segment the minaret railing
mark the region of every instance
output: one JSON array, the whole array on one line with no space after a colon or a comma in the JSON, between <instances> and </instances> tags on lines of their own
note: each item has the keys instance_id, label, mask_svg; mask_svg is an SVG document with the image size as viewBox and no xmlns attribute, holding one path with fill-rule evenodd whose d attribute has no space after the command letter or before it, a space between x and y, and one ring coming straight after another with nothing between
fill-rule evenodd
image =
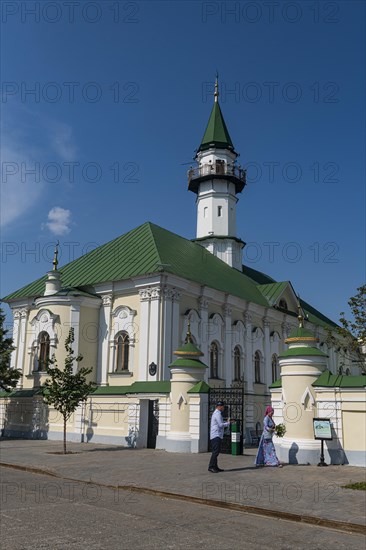
<instances>
[{"instance_id":1,"label":"minaret railing","mask_svg":"<svg viewBox=\"0 0 366 550\"><path fill-rule=\"evenodd\" d=\"M233 165L221 164L206 163L194 168L192 167L188 172L188 182L195 179L206 176L214 175L233 176L241 181L245 184L246 182L246 170L237 166Z\"/></svg>"}]
</instances>

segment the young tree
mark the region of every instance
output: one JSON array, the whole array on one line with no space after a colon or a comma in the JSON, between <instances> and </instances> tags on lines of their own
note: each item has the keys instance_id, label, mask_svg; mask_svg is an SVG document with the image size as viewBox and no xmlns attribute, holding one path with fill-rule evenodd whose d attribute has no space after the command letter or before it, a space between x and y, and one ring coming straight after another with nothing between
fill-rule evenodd
<instances>
[{"instance_id":1,"label":"young tree","mask_svg":"<svg viewBox=\"0 0 366 550\"><path fill-rule=\"evenodd\" d=\"M83 359L82 354L75 357L72 345L74 341L74 329L71 328L65 342L65 347L67 354L65 361L64 370L59 369L55 357L49 360L49 364L46 368L47 375L51 378L47 378L42 390L43 396L45 403L53 406L63 417L63 430L64 434L63 441L63 451L66 455L66 439L67 421L78 407L80 403L87 400L89 394L93 392L96 388L95 382L87 382L86 377L93 369L80 366L74 374L73 369L75 363L78 365Z\"/></svg>"},{"instance_id":2,"label":"young tree","mask_svg":"<svg viewBox=\"0 0 366 550\"><path fill-rule=\"evenodd\" d=\"M0 307L0 388L8 392L15 388L20 377L22 376L21 372L16 369L10 368L10 362L11 354L14 349L12 338L6 337L8 330L4 328L5 314L4 316L3 311Z\"/></svg>"},{"instance_id":3,"label":"young tree","mask_svg":"<svg viewBox=\"0 0 366 550\"><path fill-rule=\"evenodd\" d=\"M349 299L348 303L349 304L352 316L352 320L347 320L344 312L341 312L339 321L340 325L335 330L336 334L341 337L345 345L355 358L354 361L357 362L363 374L366 374L366 289L366 285L357 288L357 294ZM339 343L334 335L330 333L329 337L329 341L334 344Z\"/></svg>"}]
</instances>

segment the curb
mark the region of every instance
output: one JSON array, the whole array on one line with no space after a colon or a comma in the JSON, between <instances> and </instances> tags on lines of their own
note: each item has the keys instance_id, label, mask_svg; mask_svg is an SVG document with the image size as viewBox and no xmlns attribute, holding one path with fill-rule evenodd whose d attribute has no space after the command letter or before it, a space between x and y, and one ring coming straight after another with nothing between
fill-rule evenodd
<instances>
[{"instance_id":1,"label":"curb","mask_svg":"<svg viewBox=\"0 0 366 550\"><path fill-rule=\"evenodd\" d=\"M251 514L289 521L307 524L353 534L361 534L366 535L366 526L359 524L343 522L310 516L246 505L212 499L208 499L164 491L132 485L114 485L66 477L50 470L40 468L0 462L0 467L3 467L52 477L82 484L89 484L116 490L116 489L155 496L163 498L189 502L195 504L205 505L248 514Z\"/></svg>"}]
</instances>

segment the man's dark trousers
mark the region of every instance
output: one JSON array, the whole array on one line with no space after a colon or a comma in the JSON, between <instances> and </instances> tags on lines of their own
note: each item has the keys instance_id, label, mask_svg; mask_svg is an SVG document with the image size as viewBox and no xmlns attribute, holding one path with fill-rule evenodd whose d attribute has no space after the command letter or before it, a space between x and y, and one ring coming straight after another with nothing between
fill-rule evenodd
<instances>
[{"instance_id":1,"label":"man's dark trousers","mask_svg":"<svg viewBox=\"0 0 366 550\"><path fill-rule=\"evenodd\" d=\"M211 469L217 469L218 467L217 459L221 449L222 440L220 437L216 437L212 439L211 440L211 445L212 453L209 465L210 470Z\"/></svg>"}]
</instances>

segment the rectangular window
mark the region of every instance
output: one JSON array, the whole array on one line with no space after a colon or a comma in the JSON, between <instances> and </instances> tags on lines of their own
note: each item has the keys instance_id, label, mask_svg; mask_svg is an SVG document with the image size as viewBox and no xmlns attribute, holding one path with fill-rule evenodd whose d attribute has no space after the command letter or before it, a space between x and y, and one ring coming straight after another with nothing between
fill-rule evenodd
<instances>
[{"instance_id":1,"label":"rectangular window","mask_svg":"<svg viewBox=\"0 0 366 550\"><path fill-rule=\"evenodd\" d=\"M221 217L222 215L222 206L218 206L218 217Z\"/></svg>"}]
</instances>

